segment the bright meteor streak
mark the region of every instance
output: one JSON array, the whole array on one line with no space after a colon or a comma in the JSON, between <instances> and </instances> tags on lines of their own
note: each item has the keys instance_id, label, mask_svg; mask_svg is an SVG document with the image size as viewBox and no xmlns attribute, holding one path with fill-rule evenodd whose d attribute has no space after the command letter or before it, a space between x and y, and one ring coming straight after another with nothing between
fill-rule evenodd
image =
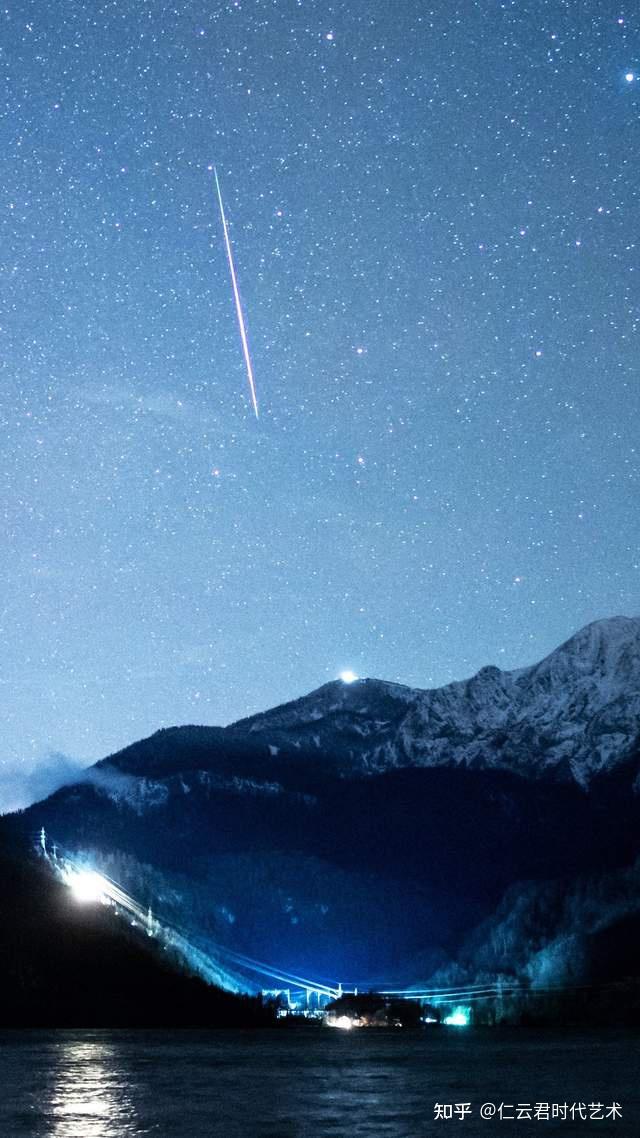
<instances>
[{"instance_id":1,"label":"bright meteor streak","mask_svg":"<svg viewBox=\"0 0 640 1138\"><path fill-rule=\"evenodd\" d=\"M259 417L255 383L248 345L244 317L241 304L231 246L228 231L227 223L219 181L216 168L213 166L213 171L224 234L224 238L233 290L242 346L246 367L252 403L256 418Z\"/></svg>"}]
</instances>

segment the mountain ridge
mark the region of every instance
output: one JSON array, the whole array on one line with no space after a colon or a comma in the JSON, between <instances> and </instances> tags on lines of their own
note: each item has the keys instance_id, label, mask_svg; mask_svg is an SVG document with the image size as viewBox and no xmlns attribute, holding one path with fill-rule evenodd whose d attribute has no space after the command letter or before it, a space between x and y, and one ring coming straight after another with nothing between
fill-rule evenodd
<instances>
[{"instance_id":1,"label":"mountain ridge","mask_svg":"<svg viewBox=\"0 0 640 1138\"><path fill-rule=\"evenodd\" d=\"M224 766L236 751L252 751L264 761L284 755L294 762L296 753L309 763L315 755L347 777L407 766L458 766L509 770L530 778L571 778L586 789L597 775L625 764L637 752L640 741L640 618L615 617L590 623L534 665L507 672L489 664L469 678L434 689L419 689L374 678L330 681L306 695L222 727L169 727L99 762L127 770L129 757L135 754L138 766L143 751L173 751L178 743L196 752L217 751Z\"/></svg>"},{"instance_id":2,"label":"mountain ridge","mask_svg":"<svg viewBox=\"0 0 640 1138\"><path fill-rule=\"evenodd\" d=\"M629 867L636 855L640 796L631 792L639 765L640 620L628 619L589 625L538 664L509 674L489 666L468 680L429 692L375 680L327 684L303 698L226 728L189 726L166 729L87 769L83 780L0 822L0 830L25 849L44 828L53 841L105 872L204 948L219 946L301 973L426 982L435 968L454 966L460 943L494 912L506 890L532 887L532 912L550 882L563 892L576 880ZM640 908L634 877L629 878L629 915ZM555 937L552 906L543 945ZM588 926L576 902L575 929ZM611 904L602 919L613 921L621 908ZM518 960L529 959L531 946L523 944ZM522 941L526 921L513 933Z\"/></svg>"}]
</instances>

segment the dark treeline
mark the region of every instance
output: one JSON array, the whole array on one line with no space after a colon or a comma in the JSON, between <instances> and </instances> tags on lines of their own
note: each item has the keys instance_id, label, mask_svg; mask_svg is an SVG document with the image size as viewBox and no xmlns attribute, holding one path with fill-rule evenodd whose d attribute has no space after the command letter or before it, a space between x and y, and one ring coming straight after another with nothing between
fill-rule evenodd
<instances>
[{"instance_id":1,"label":"dark treeline","mask_svg":"<svg viewBox=\"0 0 640 1138\"><path fill-rule=\"evenodd\" d=\"M565 1028L570 1027L636 1027L640 1019L640 981L633 976L615 983L586 985L580 988L545 992L536 992L495 1000L480 1001L472 1007L471 1022L475 1025L532 1027L537 1026Z\"/></svg>"}]
</instances>

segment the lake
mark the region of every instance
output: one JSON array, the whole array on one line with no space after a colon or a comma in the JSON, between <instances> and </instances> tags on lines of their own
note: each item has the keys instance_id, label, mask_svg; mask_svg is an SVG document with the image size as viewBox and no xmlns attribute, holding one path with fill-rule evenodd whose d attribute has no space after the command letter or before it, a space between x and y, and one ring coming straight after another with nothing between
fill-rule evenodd
<instances>
[{"instance_id":1,"label":"lake","mask_svg":"<svg viewBox=\"0 0 640 1138\"><path fill-rule=\"evenodd\" d=\"M424 1134L462 1135L466 1138L491 1135L617 1135L629 1138L640 1136L640 1034L627 1031L560 1032L523 1029L477 1029L452 1027L413 1032L379 1030L343 1032L320 1028L261 1031L5 1031L0 1034L0 1135L4 1138L127 1138L155 1134L165 1138L274 1138L415 1138ZM487 1121L480 1117L480 1108L487 1103L503 1111ZM621 1105L622 1117L603 1118L614 1102ZM567 1108L567 1118L551 1118L553 1104ZM572 1104L585 1103L586 1118L581 1118L579 1105L571 1116ZM450 1106L453 1117L435 1118L436 1103L445 1116Z\"/></svg>"}]
</instances>

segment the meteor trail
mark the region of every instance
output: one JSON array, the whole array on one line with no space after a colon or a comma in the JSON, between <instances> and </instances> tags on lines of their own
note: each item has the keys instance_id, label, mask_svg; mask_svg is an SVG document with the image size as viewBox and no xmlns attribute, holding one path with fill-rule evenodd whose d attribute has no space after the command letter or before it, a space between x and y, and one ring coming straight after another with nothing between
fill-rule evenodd
<instances>
[{"instance_id":1,"label":"meteor trail","mask_svg":"<svg viewBox=\"0 0 640 1138\"><path fill-rule=\"evenodd\" d=\"M239 293L232 251L229 237L227 223L216 166L213 171L221 217L233 291L242 346L246 367L252 403L256 418L259 417L255 383L249 351L244 318Z\"/></svg>"}]
</instances>

